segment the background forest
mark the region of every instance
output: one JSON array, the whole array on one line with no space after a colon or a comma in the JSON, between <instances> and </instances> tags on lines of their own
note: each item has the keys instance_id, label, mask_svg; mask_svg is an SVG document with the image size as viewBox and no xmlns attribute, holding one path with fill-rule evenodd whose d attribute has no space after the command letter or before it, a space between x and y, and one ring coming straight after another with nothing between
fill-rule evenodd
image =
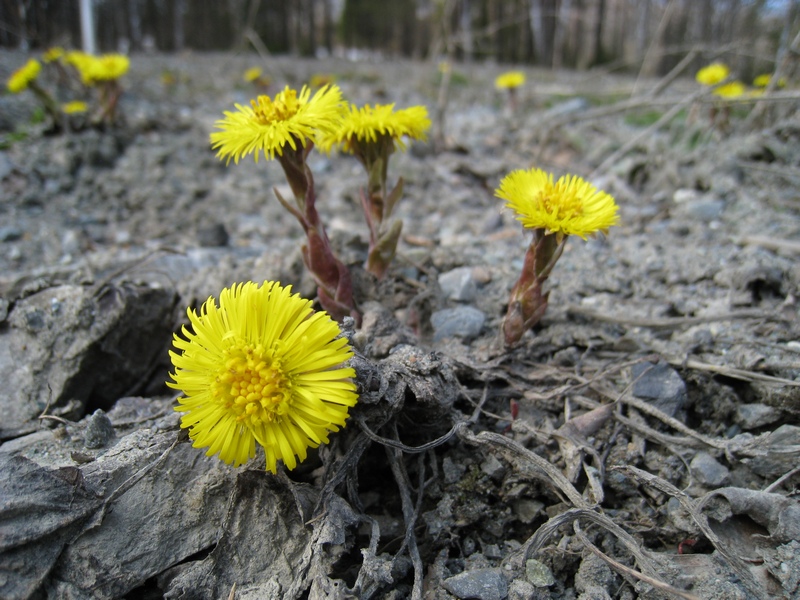
<instances>
[{"instance_id":1,"label":"background forest","mask_svg":"<svg viewBox=\"0 0 800 600\"><path fill-rule=\"evenodd\" d=\"M369 54L422 59L447 55L455 59L523 63L546 67L587 69L601 64L618 71L635 70L647 76L667 73L690 49L701 46L725 61L744 77L771 69L778 48L787 45L800 11L798 0L394 0L298 0L290 2L279 0L93 0L99 51L137 51L230 50L253 45L273 53L303 56L350 55L356 57ZM0 5L0 46L25 49L45 48L54 45L79 48L81 44L80 0L1 0Z\"/></svg>"}]
</instances>

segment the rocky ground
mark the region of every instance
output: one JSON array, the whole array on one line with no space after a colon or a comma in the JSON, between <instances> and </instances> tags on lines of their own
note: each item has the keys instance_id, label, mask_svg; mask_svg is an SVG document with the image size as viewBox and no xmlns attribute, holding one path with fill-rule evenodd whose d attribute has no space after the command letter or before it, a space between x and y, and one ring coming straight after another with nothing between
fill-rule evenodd
<instances>
[{"instance_id":1,"label":"rocky ground","mask_svg":"<svg viewBox=\"0 0 800 600\"><path fill-rule=\"evenodd\" d=\"M392 157L390 178L404 177L406 193L397 210L405 229L394 268L380 283L361 271L368 235L357 203L364 176L352 157L316 155L311 159L324 219L340 258L352 265L364 324L351 335L361 397L347 428L296 471L265 474L261 457L237 471L191 447L172 410L175 396L165 385L171 336L185 319L185 310L237 281L276 279L313 298L315 286L301 264L302 231L271 194L286 185L277 163L223 164L209 148L208 135L222 112L258 93L240 80L245 68L261 63L276 83L302 84L316 74L333 75L350 101L427 105L434 116L440 95L436 65L399 62L302 61L278 58L262 63L253 55L133 56L117 127L51 135L35 118L33 96L0 96L0 412L0 598L424 598L428 599L793 598L800 596L800 468L800 329L798 315L800 199L800 114L791 94L748 122L752 102L734 105L727 123L709 124L710 103L686 101L697 88L688 77L649 97L658 82L592 73L530 71L514 114L493 86L498 66L454 66L441 137ZM504 350L497 337L508 294L522 264L527 235L492 193L508 171L534 166L586 176L617 199L623 222L603 238L570 241L550 280L550 308L540 325L513 351ZM27 57L0 53L0 76L4 78ZM663 128L647 127L681 101L686 106ZM636 88L641 105L617 111Z\"/></svg>"}]
</instances>

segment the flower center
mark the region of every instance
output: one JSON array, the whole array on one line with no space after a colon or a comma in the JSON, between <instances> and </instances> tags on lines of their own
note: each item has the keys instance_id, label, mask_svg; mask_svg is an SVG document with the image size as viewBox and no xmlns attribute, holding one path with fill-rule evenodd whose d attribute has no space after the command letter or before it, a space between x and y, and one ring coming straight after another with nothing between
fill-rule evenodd
<instances>
[{"instance_id":1,"label":"flower center","mask_svg":"<svg viewBox=\"0 0 800 600\"><path fill-rule=\"evenodd\" d=\"M574 190L570 189L566 189L561 186L557 185L549 189L541 192L539 200L543 210L557 218L565 220L572 219L582 216L584 211L584 206L582 200Z\"/></svg>"},{"instance_id":2,"label":"flower center","mask_svg":"<svg viewBox=\"0 0 800 600\"><path fill-rule=\"evenodd\" d=\"M221 403L243 424L255 427L271 422L288 411L292 392L291 382L284 373L277 358L269 351L260 345L237 344L226 350L224 366L219 372L211 388L214 399Z\"/></svg>"},{"instance_id":3,"label":"flower center","mask_svg":"<svg viewBox=\"0 0 800 600\"><path fill-rule=\"evenodd\" d=\"M277 94L274 101L265 95L261 95L255 100L251 100L251 104L256 118L260 124L265 125L278 121L285 121L297 114L302 104L297 100L296 91L291 89Z\"/></svg>"}]
</instances>

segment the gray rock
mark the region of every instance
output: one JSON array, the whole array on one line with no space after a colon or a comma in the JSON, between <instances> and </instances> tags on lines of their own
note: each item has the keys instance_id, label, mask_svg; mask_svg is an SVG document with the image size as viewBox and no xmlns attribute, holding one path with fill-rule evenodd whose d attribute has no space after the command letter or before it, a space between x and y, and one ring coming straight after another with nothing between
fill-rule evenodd
<instances>
[{"instance_id":1,"label":"gray rock","mask_svg":"<svg viewBox=\"0 0 800 600\"><path fill-rule=\"evenodd\" d=\"M102 409L98 409L90 416L84 437L84 444L87 449L96 449L104 447L115 435L114 427L110 419Z\"/></svg>"},{"instance_id":2,"label":"gray rock","mask_svg":"<svg viewBox=\"0 0 800 600\"><path fill-rule=\"evenodd\" d=\"M773 407L763 404L754 403L752 404L742 404L737 407L737 420L742 429L747 430L756 429L768 425L777 421L781 418L781 411Z\"/></svg>"},{"instance_id":3,"label":"gray rock","mask_svg":"<svg viewBox=\"0 0 800 600\"><path fill-rule=\"evenodd\" d=\"M459 482L466 470L466 468L463 464L454 462L451 457L447 456L443 459L442 469L445 483L448 484Z\"/></svg>"},{"instance_id":4,"label":"gray rock","mask_svg":"<svg viewBox=\"0 0 800 600\"><path fill-rule=\"evenodd\" d=\"M3 383L3 391L0 395L0 439L5 439L33 431L39 427L38 417L47 405L49 414L80 418L82 405L92 396L97 401L111 403L141 382L169 344L173 330L175 292L161 288L125 284L120 286L110 285L98 290L87 287L66 285L47 288L15 302L7 317L7 326L0 331L0 379ZM69 406L75 414L58 412Z\"/></svg>"},{"instance_id":5,"label":"gray rock","mask_svg":"<svg viewBox=\"0 0 800 600\"><path fill-rule=\"evenodd\" d=\"M444 294L449 299L461 302L472 302L477 295L478 287L473 275L473 269L470 267L460 267L450 271L440 274L438 278L438 283Z\"/></svg>"},{"instance_id":6,"label":"gray rock","mask_svg":"<svg viewBox=\"0 0 800 600\"><path fill-rule=\"evenodd\" d=\"M589 107L589 103L587 99L582 97L575 97L555 105L546 111L544 117L545 122L549 119L559 116L564 116L569 114L573 114L584 111Z\"/></svg>"},{"instance_id":7,"label":"gray rock","mask_svg":"<svg viewBox=\"0 0 800 600\"><path fill-rule=\"evenodd\" d=\"M534 597L536 590L532 584L522 579L517 579L512 581L509 587L509 594L508 596L509 600L530 600Z\"/></svg>"},{"instance_id":8,"label":"gray rock","mask_svg":"<svg viewBox=\"0 0 800 600\"><path fill-rule=\"evenodd\" d=\"M469 570L444 580L443 584L444 588L461 600L505 600L508 596L508 584L501 570L496 568L487 568Z\"/></svg>"},{"instance_id":9,"label":"gray rock","mask_svg":"<svg viewBox=\"0 0 800 600\"><path fill-rule=\"evenodd\" d=\"M527 580L533 585L537 587L549 587L555 584L555 579L551 571L546 565L539 561L534 559L527 559L525 569Z\"/></svg>"},{"instance_id":10,"label":"gray rock","mask_svg":"<svg viewBox=\"0 0 800 600\"><path fill-rule=\"evenodd\" d=\"M197 232L197 239L200 246L207 247L223 247L228 245L229 241L229 235L225 227L222 223L217 223L199 228Z\"/></svg>"},{"instance_id":11,"label":"gray rock","mask_svg":"<svg viewBox=\"0 0 800 600\"><path fill-rule=\"evenodd\" d=\"M3 151L0 151L0 181L6 177L13 171L14 167L13 163L9 157L7 152Z\"/></svg>"},{"instance_id":12,"label":"gray rock","mask_svg":"<svg viewBox=\"0 0 800 600\"><path fill-rule=\"evenodd\" d=\"M702 451L697 453L690 463L691 472L700 484L706 486L714 488L723 484L729 478L729 470L708 453Z\"/></svg>"},{"instance_id":13,"label":"gray rock","mask_svg":"<svg viewBox=\"0 0 800 600\"><path fill-rule=\"evenodd\" d=\"M632 391L633 395L651 403L667 415L674 417L685 405L687 398L686 385L678 373L666 361L660 361L655 364L644 362L635 364L632 369L633 384Z\"/></svg>"},{"instance_id":14,"label":"gray rock","mask_svg":"<svg viewBox=\"0 0 800 600\"><path fill-rule=\"evenodd\" d=\"M480 334L487 316L481 311L469 305L437 311L431 315L431 321L434 331L434 340L439 341L447 338L456 337L461 338L467 341L476 337Z\"/></svg>"},{"instance_id":15,"label":"gray rock","mask_svg":"<svg viewBox=\"0 0 800 600\"><path fill-rule=\"evenodd\" d=\"M0 228L0 242L7 242L16 241L22 238L24 234L24 231L18 227L12 226L4 226Z\"/></svg>"},{"instance_id":16,"label":"gray rock","mask_svg":"<svg viewBox=\"0 0 800 600\"><path fill-rule=\"evenodd\" d=\"M502 479L506 472L506 469L503 463L496 458L493 454L489 454L480 466L481 469L486 475L495 480Z\"/></svg>"}]
</instances>

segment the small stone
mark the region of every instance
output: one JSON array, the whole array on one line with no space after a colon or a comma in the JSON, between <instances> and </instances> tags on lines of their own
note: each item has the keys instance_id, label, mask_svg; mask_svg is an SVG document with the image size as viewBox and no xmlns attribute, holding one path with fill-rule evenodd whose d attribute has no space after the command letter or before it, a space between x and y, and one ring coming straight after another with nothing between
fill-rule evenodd
<instances>
[{"instance_id":1,"label":"small stone","mask_svg":"<svg viewBox=\"0 0 800 600\"><path fill-rule=\"evenodd\" d=\"M438 278L438 283L444 294L449 299L461 302L470 302L474 300L477 294L478 288L477 284L473 276L473 270L469 267L460 267L450 271L440 274Z\"/></svg>"},{"instance_id":2,"label":"small stone","mask_svg":"<svg viewBox=\"0 0 800 600\"><path fill-rule=\"evenodd\" d=\"M701 485L707 486L713 488L721 486L729 477L729 469L720 463L712 456L706 452L698 452L692 460L690 464L690 468L693 475Z\"/></svg>"},{"instance_id":3,"label":"small stone","mask_svg":"<svg viewBox=\"0 0 800 600\"><path fill-rule=\"evenodd\" d=\"M224 225L220 223L216 223L211 225L199 228L197 234L198 243L203 247L224 247L228 245L229 241L229 235Z\"/></svg>"},{"instance_id":4,"label":"small stone","mask_svg":"<svg viewBox=\"0 0 800 600\"><path fill-rule=\"evenodd\" d=\"M99 409L93 413L89 419L84 438L84 446L88 449L96 449L104 447L114 436L115 432L112 424L109 418L103 410Z\"/></svg>"},{"instance_id":5,"label":"small stone","mask_svg":"<svg viewBox=\"0 0 800 600\"><path fill-rule=\"evenodd\" d=\"M431 316L431 323L434 329L434 340L438 341L452 337L458 337L467 341L479 335L485 322L486 316L482 311L470 306L463 306L434 312Z\"/></svg>"},{"instance_id":6,"label":"small stone","mask_svg":"<svg viewBox=\"0 0 800 600\"><path fill-rule=\"evenodd\" d=\"M493 480L497 480L502 479L506 471L505 466L493 454L489 454L486 459L481 463L480 467L483 472Z\"/></svg>"},{"instance_id":7,"label":"small stone","mask_svg":"<svg viewBox=\"0 0 800 600\"><path fill-rule=\"evenodd\" d=\"M634 396L647 401L669 416L674 417L678 411L684 407L687 399L686 385L678 373L666 361L660 361L655 364L648 362L636 363L632 369L633 385L632 392Z\"/></svg>"},{"instance_id":8,"label":"small stone","mask_svg":"<svg viewBox=\"0 0 800 600\"><path fill-rule=\"evenodd\" d=\"M759 428L773 423L777 421L781 418L781 411L773 407L762 404L755 403L740 405L737 409L737 419L743 430L750 430Z\"/></svg>"},{"instance_id":9,"label":"small stone","mask_svg":"<svg viewBox=\"0 0 800 600\"><path fill-rule=\"evenodd\" d=\"M500 569L491 568L469 570L444 580L443 585L446 590L462 600L505 600L508 596L508 584Z\"/></svg>"},{"instance_id":10,"label":"small stone","mask_svg":"<svg viewBox=\"0 0 800 600\"><path fill-rule=\"evenodd\" d=\"M536 593L535 587L530 583L521 579L517 579L512 581L509 587L509 594L508 596L509 600L531 600Z\"/></svg>"},{"instance_id":11,"label":"small stone","mask_svg":"<svg viewBox=\"0 0 800 600\"><path fill-rule=\"evenodd\" d=\"M11 226L4 226L0 228L0 242L9 242L16 241L22 238L24 234L23 230L17 227Z\"/></svg>"},{"instance_id":12,"label":"small stone","mask_svg":"<svg viewBox=\"0 0 800 600\"><path fill-rule=\"evenodd\" d=\"M549 587L555 584L555 579L550 569L543 563L534 559L528 559L526 562L526 579L532 584L537 587Z\"/></svg>"},{"instance_id":13,"label":"small stone","mask_svg":"<svg viewBox=\"0 0 800 600\"><path fill-rule=\"evenodd\" d=\"M443 460L442 468L445 484L452 484L460 481L466 470L466 467L460 463L456 463L449 457L445 457Z\"/></svg>"},{"instance_id":14,"label":"small stone","mask_svg":"<svg viewBox=\"0 0 800 600\"><path fill-rule=\"evenodd\" d=\"M514 514L522 523L529 524L533 522L542 512L544 508L544 504L540 501L523 498L514 502L513 507Z\"/></svg>"}]
</instances>

